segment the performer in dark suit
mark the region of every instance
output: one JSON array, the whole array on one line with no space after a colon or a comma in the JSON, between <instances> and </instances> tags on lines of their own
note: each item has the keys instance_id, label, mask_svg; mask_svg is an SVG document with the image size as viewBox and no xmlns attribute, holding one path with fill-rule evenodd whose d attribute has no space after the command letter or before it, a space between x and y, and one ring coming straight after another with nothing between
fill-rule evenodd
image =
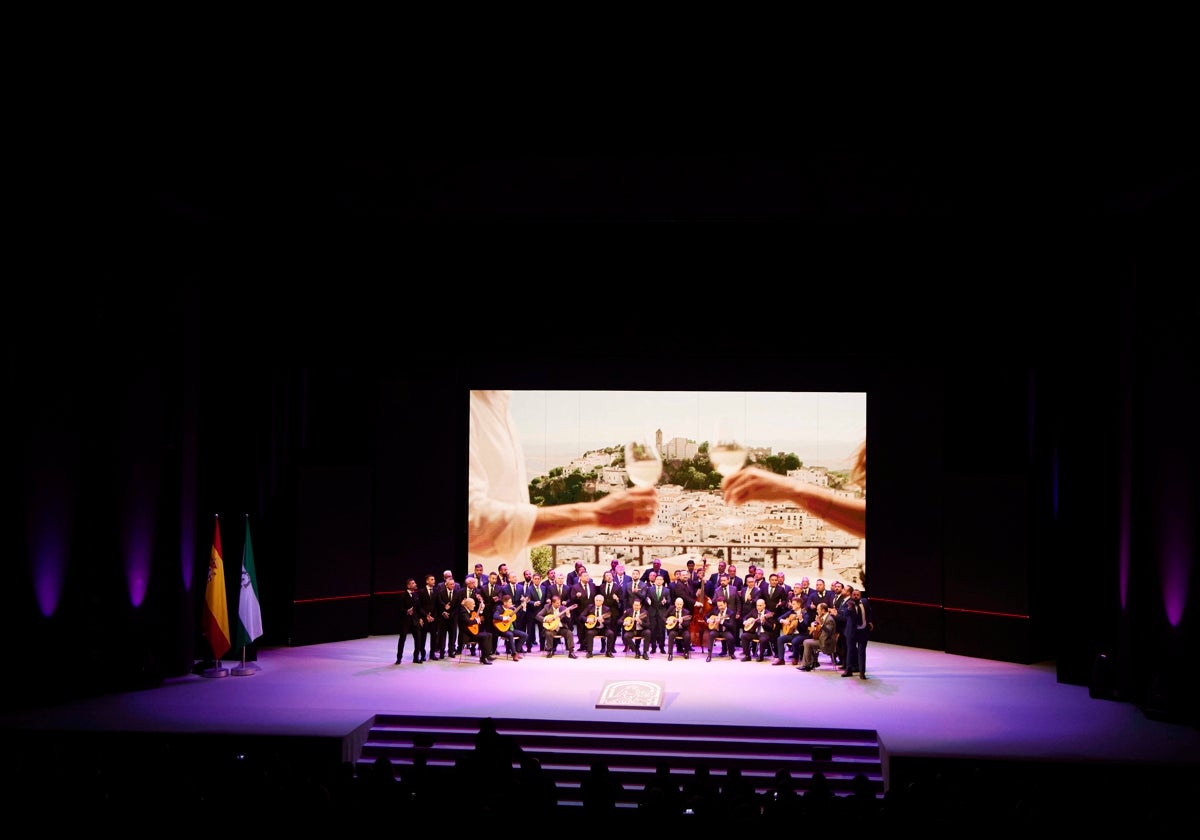
<instances>
[{"instance_id":1,"label":"performer in dark suit","mask_svg":"<svg viewBox=\"0 0 1200 840\"><path fill-rule=\"evenodd\" d=\"M777 614L779 628L779 633L775 640L775 654L771 665L783 665L787 657L787 651L789 644L792 649L792 665L798 664L802 651L802 645L809 633L809 626L804 623L804 610L798 598L793 597L785 610Z\"/></svg>"},{"instance_id":2,"label":"performer in dark suit","mask_svg":"<svg viewBox=\"0 0 1200 840\"><path fill-rule=\"evenodd\" d=\"M715 598L713 613L708 616L704 640L705 649L707 653L706 662L711 662L714 651L715 641L718 639L722 640L723 646L722 654L734 659L737 634L737 619L734 611L730 609L728 604L723 595L718 593Z\"/></svg>"},{"instance_id":3,"label":"performer in dark suit","mask_svg":"<svg viewBox=\"0 0 1200 840\"><path fill-rule=\"evenodd\" d=\"M743 620L755 611L759 595L758 591L751 580L743 589L739 590L738 603L738 610L739 619ZM746 631L744 629L744 624L739 625L740 630L738 640L738 646L744 646Z\"/></svg>"},{"instance_id":4,"label":"performer in dark suit","mask_svg":"<svg viewBox=\"0 0 1200 840\"><path fill-rule=\"evenodd\" d=\"M524 601L525 606L521 613L521 628L527 633L528 637L526 652L531 652L534 645L538 643L541 630L541 626L536 620L536 616L543 606L545 601L544 590L539 574L531 572L528 580L522 584L518 584L517 603Z\"/></svg>"},{"instance_id":5,"label":"performer in dark suit","mask_svg":"<svg viewBox=\"0 0 1200 840\"><path fill-rule=\"evenodd\" d=\"M685 608L684 598L676 596L673 607L666 614L665 618L668 658L671 662L677 648L681 651L685 659L690 658L690 632L691 612Z\"/></svg>"},{"instance_id":6,"label":"performer in dark suit","mask_svg":"<svg viewBox=\"0 0 1200 840\"><path fill-rule=\"evenodd\" d=\"M577 617L577 624L580 628L580 647L586 649L586 658L592 658L594 654L594 640L599 634L604 640L606 658L612 658L615 632L612 626L612 610L606 605L603 593L598 592L594 597L593 604L586 613L580 613Z\"/></svg>"},{"instance_id":7,"label":"performer in dark suit","mask_svg":"<svg viewBox=\"0 0 1200 840\"><path fill-rule=\"evenodd\" d=\"M493 664L494 652L492 647L493 639L490 633L482 629L475 599L469 596L464 596L459 607L459 622L463 628L464 635L473 640L472 647L478 646L480 664Z\"/></svg>"},{"instance_id":8,"label":"performer in dark suit","mask_svg":"<svg viewBox=\"0 0 1200 840\"><path fill-rule=\"evenodd\" d=\"M833 597L832 609L836 611L835 620L836 625L835 648L834 660L836 665L845 667L846 649L845 626L847 611L846 605L849 600L849 592L840 581L835 581L832 587Z\"/></svg>"},{"instance_id":9,"label":"performer in dark suit","mask_svg":"<svg viewBox=\"0 0 1200 840\"><path fill-rule=\"evenodd\" d=\"M497 572L490 572L486 581L480 581L479 590L479 612L483 622L482 627L493 635L493 645L498 644L493 621L494 612L501 602L502 592Z\"/></svg>"},{"instance_id":10,"label":"performer in dark suit","mask_svg":"<svg viewBox=\"0 0 1200 840\"><path fill-rule=\"evenodd\" d=\"M604 604L609 610L614 619L615 624L615 618L621 616L624 610L624 594L620 585L615 582L615 575L611 572L604 572L603 581L599 584L598 591L604 598ZM610 646L615 643L617 632L616 626L610 626L612 634L605 644ZM605 650L608 655L613 652L609 646Z\"/></svg>"},{"instance_id":11,"label":"performer in dark suit","mask_svg":"<svg viewBox=\"0 0 1200 840\"><path fill-rule=\"evenodd\" d=\"M577 604L576 616L580 616L592 606L594 597L597 592L596 585L590 578L589 574L586 569L579 572L578 581L571 590L570 602ZM580 628L576 627L577 635Z\"/></svg>"},{"instance_id":12,"label":"performer in dark suit","mask_svg":"<svg viewBox=\"0 0 1200 840\"><path fill-rule=\"evenodd\" d=\"M547 584L545 588L545 594L547 603L553 596L557 596L562 604L566 606L573 603L570 588L566 586L558 576L557 572L552 569L547 572ZM569 629L574 627L569 614L562 619ZM554 649L551 645L550 650Z\"/></svg>"},{"instance_id":13,"label":"performer in dark suit","mask_svg":"<svg viewBox=\"0 0 1200 840\"><path fill-rule=\"evenodd\" d=\"M621 629L624 651L634 650L635 658L649 659L648 629L649 625L648 614L640 598L635 598L630 606L623 612L621 622Z\"/></svg>"},{"instance_id":14,"label":"performer in dark suit","mask_svg":"<svg viewBox=\"0 0 1200 840\"><path fill-rule=\"evenodd\" d=\"M438 659L437 649L435 645L435 615L438 610L438 606L436 598L436 577L432 574L427 574L425 578L425 585L417 590L417 601L423 624L423 631L418 640L418 652L422 662L428 658ZM429 649L427 654L425 647L428 642Z\"/></svg>"},{"instance_id":15,"label":"performer in dark suit","mask_svg":"<svg viewBox=\"0 0 1200 840\"><path fill-rule=\"evenodd\" d=\"M396 656L396 664L402 664L407 638L411 634L414 639L414 652L412 662L417 663L423 662L422 653L423 641L421 637L423 625L421 619L420 607L417 601L417 585L414 578L409 578L406 583L406 588L399 598L399 606L401 617Z\"/></svg>"},{"instance_id":16,"label":"performer in dark suit","mask_svg":"<svg viewBox=\"0 0 1200 840\"><path fill-rule=\"evenodd\" d=\"M574 651L574 638L571 628L566 619L570 609L570 605L563 604L561 598L557 593L549 594L549 600L535 618L538 624L542 625L544 638L548 651L547 658L553 658L555 651L556 639L562 638L569 657L573 659L577 657Z\"/></svg>"},{"instance_id":17,"label":"performer in dark suit","mask_svg":"<svg viewBox=\"0 0 1200 840\"><path fill-rule=\"evenodd\" d=\"M498 647L499 639L504 639L509 653L513 661L520 661L521 657L520 652L525 648L527 640L527 634L515 626L517 611L513 603L512 596L505 594L493 614L493 625L496 634L494 638ZM502 629L507 624L507 629Z\"/></svg>"},{"instance_id":18,"label":"performer in dark suit","mask_svg":"<svg viewBox=\"0 0 1200 840\"><path fill-rule=\"evenodd\" d=\"M777 573L769 576L767 584L761 591L761 595L766 602L768 611L779 614L788 602L791 591L779 584Z\"/></svg>"},{"instance_id":19,"label":"performer in dark suit","mask_svg":"<svg viewBox=\"0 0 1200 840\"><path fill-rule=\"evenodd\" d=\"M711 598L715 599L717 593L717 589L721 582L721 576L726 574L727 564L725 560L719 560L717 566L717 570L710 574L706 584L706 594Z\"/></svg>"},{"instance_id":20,"label":"performer in dark suit","mask_svg":"<svg viewBox=\"0 0 1200 840\"><path fill-rule=\"evenodd\" d=\"M766 603L764 599L758 598L754 609L748 613L744 614L742 639L743 661L751 661L751 642L757 642L758 646L757 661L762 662L764 658L764 652L770 648L771 639L775 628L775 615L766 610Z\"/></svg>"},{"instance_id":21,"label":"performer in dark suit","mask_svg":"<svg viewBox=\"0 0 1200 840\"><path fill-rule=\"evenodd\" d=\"M439 658L445 658L448 650L451 658L459 653L456 649L458 638L459 608L461 604L461 589L451 576L445 579L435 593L438 610L435 614L435 646L439 654Z\"/></svg>"},{"instance_id":22,"label":"performer in dark suit","mask_svg":"<svg viewBox=\"0 0 1200 840\"><path fill-rule=\"evenodd\" d=\"M864 680L868 679L865 672L866 650L873 624L869 601L863 595L861 591L856 589L851 594L851 598L847 606L846 626L847 646L846 665L841 677L852 677L856 670L859 674L860 678Z\"/></svg>"},{"instance_id":23,"label":"performer in dark suit","mask_svg":"<svg viewBox=\"0 0 1200 840\"><path fill-rule=\"evenodd\" d=\"M648 573L651 579L644 591L644 602L650 621L650 626L646 643L652 652L656 651L666 653L665 618L672 602L670 590L654 571Z\"/></svg>"}]
</instances>

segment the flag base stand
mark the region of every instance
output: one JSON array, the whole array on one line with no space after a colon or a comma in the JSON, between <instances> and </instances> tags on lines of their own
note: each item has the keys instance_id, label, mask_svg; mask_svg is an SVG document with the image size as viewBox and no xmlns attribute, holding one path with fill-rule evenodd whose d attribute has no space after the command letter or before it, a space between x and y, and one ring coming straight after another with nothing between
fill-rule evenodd
<instances>
[{"instance_id":1,"label":"flag base stand","mask_svg":"<svg viewBox=\"0 0 1200 840\"><path fill-rule=\"evenodd\" d=\"M221 666L219 658L216 662L215 667L204 670L202 675L207 678L223 678L229 676L230 670Z\"/></svg>"},{"instance_id":2,"label":"flag base stand","mask_svg":"<svg viewBox=\"0 0 1200 840\"><path fill-rule=\"evenodd\" d=\"M247 665L245 645L243 645L242 650L241 665L230 670L232 675L237 676L243 676L252 675L260 669L255 664Z\"/></svg>"}]
</instances>

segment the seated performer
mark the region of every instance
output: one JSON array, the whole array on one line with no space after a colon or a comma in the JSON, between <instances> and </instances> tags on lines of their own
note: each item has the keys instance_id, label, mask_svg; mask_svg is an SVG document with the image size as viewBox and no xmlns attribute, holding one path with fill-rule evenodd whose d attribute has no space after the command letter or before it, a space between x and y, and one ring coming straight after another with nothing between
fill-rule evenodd
<instances>
[{"instance_id":1,"label":"seated performer","mask_svg":"<svg viewBox=\"0 0 1200 840\"><path fill-rule=\"evenodd\" d=\"M837 630L836 616L837 610L823 602L817 602L817 618L810 630L809 637L803 641L803 663L799 670L811 671L819 667L819 653L824 653L832 657L835 655Z\"/></svg>"},{"instance_id":2,"label":"seated performer","mask_svg":"<svg viewBox=\"0 0 1200 840\"><path fill-rule=\"evenodd\" d=\"M593 606L584 614L576 619L581 628L580 646L587 649L587 658L593 658L594 639L598 635L602 636L606 644L605 649L605 657L613 658L613 644L615 637L615 632L611 625L612 614L610 608L605 605L605 595L599 591L593 598Z\"/></svg>"},{"instance_id":3,"label":"seated performer","mask_svg":"<svg viewBox=\"0 0 1200 840\"><path fill-rule=\"evenodd\" d=\"M565 619L575 605L564 606L559 595L556 593L551 595L550 600L536 615L535 620L542 625L544 638L549 652L546 658L554 657L557 642L559 638L563 639L569 658L576 659L573 634Z\"/></svg>"},{"instance_id":4,"label":"seated performer","mask_svg":"<svg viewBox=\"0 0 1200 840\"><path fill-rule=\"evenodd\" d=\"M801 624L806 613L802 600L798 597L792 596L788 609L779 614L780 634L775 641L775 656L771 665L783 665L787 657L787 650L790 645L792 652L791 659L793 666L799 663L801 652L801 646L808 637L808 626Z\"/></svg>"},{"instance_id":5,"label":"seated performer","mask_svg":"<svg viewBox=\"0 0 1200 840\"><path fill-rule=\"evenodd\" d=\"M633 650L636 658L649 660L649 645L642 646L647 637L648 627L648 613L643 608L642 600L634 598L630 607L623 612L622 619L622 638L625 651Z\"/></svg>"},{"instance_id":6,"label":"seated performer","mask_svg":"<svg viewBox=\"0 0 1200 840\"><path fill-rule=\"evenodd\" d=\"M463 600L460 606L459 622L465 635L464 643L473 646L478 645L479 651L479 661L483 664L493 664L492 635L481 627L481 623L474 599L467 595Z\"/></svg>"},{"instance_id":7,"label":"seated performer","mask_svg":"<svg viewBox=\"0 0 1200 840\"><path fill-rule=\"evenodd\" d=\"M503 638L513 661L521 661L521 651L525 648L528 638L528 634L514 626L517 616L517 611L513 604L513 596L505 592L500 603L496 608L493 617L493 623L498 639Z\"/></svg>"},{"instance_id":8,"label":"seated performer","mask_svg":"<svg viewBox=\"0 0 1200 840\"><path fill-rule=\"evenodd\" d=\"M724 596L718 595L715 600L715 605L713 611L707 618L705 631L704 646L707 653L706 662L711 662L716 640L721 639L723 646L722 654L732 659L735 658L735 645L738 634L737 619Z\"/></svg>"},{"instance_id":9,"label":"seated performer","mask_svg":"<svg viewBox=\"0 0 1200 840\"><path fill-rule=\"evenodd\" d=\"M680 649L685 659L689 658L690 652L690 631L691 613L684 608L684 598L676 597L673 608L666 614L665 623L667 641L668 661L672 660L677 647Z\"/></svg>"},{"instance_id":10,"label":"seated performer","mask_svg":"<svg viewBox=\"0 0 1200 840\"><path fill-rule=\"evenodd\" d=\"M754 609L743 616L743 633L742 637L743 661L752 661L751 648L751 642L757 642L758 646L757 662L762 662L764 658L764 651L769 648L772 634L775 626L775 619L773 613L767 611L765 599L760 597L756 600Z\"/></svg>"}]
</instances>

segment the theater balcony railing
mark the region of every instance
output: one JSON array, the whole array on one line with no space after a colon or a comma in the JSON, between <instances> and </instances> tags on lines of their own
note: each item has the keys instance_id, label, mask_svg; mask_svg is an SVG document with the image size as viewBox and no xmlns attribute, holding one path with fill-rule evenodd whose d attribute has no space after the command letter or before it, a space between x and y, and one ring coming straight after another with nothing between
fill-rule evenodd
<instances>
[{"instance_id":1,"label":"theater balcony railing","mask_svg":"<svg viewBox=\"0 0 1200 840\"><path fill-rule=\"evenodd\" d=\"M844 551L856 550L859 546L829 543L805 543L780 545L646 540L642 542L578 542L548 543L552 553L552 565L556 567L562 564L559 559L559 551L569 549L577 553L592 552L594 564L601 564L604 550L616 550L627 566L632 562L640 567L648 564L657 556L666 561L677 555L691 553L705 553L716 557L718 548L724 558L752 562L769 558L771 569L779 568L779 551L791 552L794 557L797 552L810 552L809 557L815 556L818 570L823 570L826 559L831 561ZM655 549L663 550L664 554L654 554Z\"/></svg>"}]
</instances>

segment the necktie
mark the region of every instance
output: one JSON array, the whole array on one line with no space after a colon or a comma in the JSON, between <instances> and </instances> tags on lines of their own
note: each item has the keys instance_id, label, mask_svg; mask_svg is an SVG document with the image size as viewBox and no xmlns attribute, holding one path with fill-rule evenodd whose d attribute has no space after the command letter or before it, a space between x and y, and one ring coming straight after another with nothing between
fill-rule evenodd
<instances>
[{"instance_id":1,"label":"necktie","mask_svg":"<svg viewBox=\"0 0 1200 840\"><path fill-rule=\"evenodd\" d=\"M610 584L606 586L606 589L605 593L606 597L610 595L611 595L611 584Z\"/></svg>"}]
</instances>

